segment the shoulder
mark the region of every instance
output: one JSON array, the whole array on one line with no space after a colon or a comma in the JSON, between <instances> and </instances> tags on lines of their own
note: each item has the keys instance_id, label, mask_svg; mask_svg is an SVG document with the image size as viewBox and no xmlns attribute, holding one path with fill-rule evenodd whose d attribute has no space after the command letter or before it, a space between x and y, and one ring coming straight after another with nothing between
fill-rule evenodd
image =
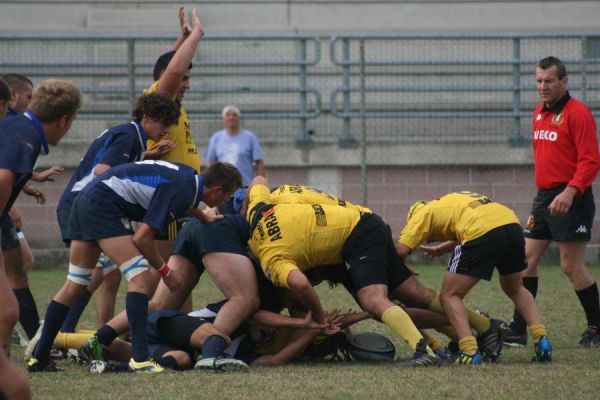
<instances>
[{"instance_id":1,"label":"shoulder","mask_svg":"<svg viewBox=\"0 0 600 400\"><path fill-rule=\"evenodd\" d=\"M577 115L582 115L591 116L592 114L590 108L584 103L581 100L571 97L567 103L566 102L565 109L566 109L571 113L573 113Z\"/></svg>"}]
</instances>

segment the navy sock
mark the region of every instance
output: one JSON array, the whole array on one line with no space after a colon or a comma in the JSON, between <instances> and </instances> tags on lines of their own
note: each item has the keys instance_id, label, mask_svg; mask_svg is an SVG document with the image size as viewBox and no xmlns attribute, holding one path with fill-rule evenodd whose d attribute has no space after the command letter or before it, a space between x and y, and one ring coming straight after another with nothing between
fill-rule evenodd
<instances>
[{"instance_id":1,"label":"navy sock","mask_svg":"<svg viewBox=\"0 0 600 400\"><path fill-rule=\"evenodd\" d=\"M576 291L578 297L586 315L588 326L596 329L597 331L600 327L600 297L597 285L595 281L592 285L582 290Z\"/></svg>"},{"instance_id":2,"label":"navy sock","mask_svg":"<svg viewBox=\"0 0 600 400\"><path fill-rule=\"evenodd\" d=\"M146 330L148 311L148 297L146 294L137 292L128 292L126 296L126 313L128 318L131 336L132 354L133 359L139 362L146 361L149 357L147 334Z\"/></svg>"},{"instance_id":3,"label":"navy sock","mask_svg":"<svg viewBox=\"0 0 600 400\"><path fill-rule=\"evenodd\" d=\"M19 307L19 320L29 340L32 339L35 335L39 327L39 315L36 303L28 286L24 288L12 289L17 299Z\"/></svg>"},{"instance_id":4,"label":"navy sock","mask_svg":"<svg viewBox=\"0 0 600 400\"><path fill-rule=\"evenodd\" d=\"M535 298L537 294L538 286L538 277L522 277L523 285L533 296ZM512 327L521 332L526 332L527 325L521 314L515 309L513 317L513 321L511 324Z\"/></svg>"},{"instance_id":5,"label":"navy sock","mask_svg":"<svg viewBox=\"0 0 600 400\"><path fill-rule=\"evenodd\" d=\"M50 358L50 351L60 327L66 316L69 310L68 306L62 304L52 300L49 304L46 312L44 324L41 336L33 355L40 363L45 364Z\"/></svg>"},{"instance_id":6,"label":"navy sock","mask_svg":"<svg viewBox=\"0 0 600 400\"><path fill-rule=\"evenodd\" d=\"M71 308L67 316L60 329L61 332L71 333L74 332L78 322L90 299L92 294L87 288L84 292Z\"/></svg>"},{"instance_id":7,"label":"navy sock","mask_svg":"<svg viewBox=\"0 0 600 400\"><path fill-rule=\"evenodd\" d=\"M227 342L223 336L216 335L212 335L207 338L202 345L202 358L214 358L220 356L227 346Z\"/></svg>"},{"instance_id":8,"label":"navy sock","mask_svg":"<svg viewBox=\"0 0 600 400\"><path fill-rule=\"evenodd\" d=\"M175 370L179 369L175 358L171 356L162 356L164 357L157 358L155 361L160 365L164 367L169 368L173 370Z\"/></svg>"},{"instance_id":9,"label":"navy sock","mask_svg":"<svg viewBox=\"0 0 600 400\"><path fill-rule=\"evenodd\" d=\"M118 337L118 333L109 325L104 325L96 331L95 335L98 339L99 343L105 347L107 347Z\"/></svg>"}]
</instances>

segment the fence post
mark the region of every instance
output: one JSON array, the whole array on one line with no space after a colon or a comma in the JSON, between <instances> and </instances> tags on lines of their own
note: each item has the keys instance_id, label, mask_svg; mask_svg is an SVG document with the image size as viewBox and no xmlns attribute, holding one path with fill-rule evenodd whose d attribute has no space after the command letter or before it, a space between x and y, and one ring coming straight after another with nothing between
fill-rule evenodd
<instances>
[{"instance_id":1,"label":"fence post","mask_svg":"<svg viewBox=\"0 0 600 400\"><path fill-rule=\"evenodd\" d=\"M128 74L129 82L128 91L128 95L130 104L132 110L135 105L136 97L136 78L135 55L135 39L127 39L127 52Z\"/></svg>"},{"instance_id":2,"label":"fence post","mask_svg":"<svg viewBox=\"0 0 600 400\"><path fill-rule=\"evenodd\" d=\"M361 144L360 142L361 150L361 182L362 204L367 205L367 148L367 129L366 120L367 116L366 111L366 78L365 55L365 40L360 38L360 104L361 126Z\"/></svg>"},{"instance_id":3,"label":"fence post","mask_svg":"<svg viewBox=\"0 0 600 400\"><path fill-rule=\"evenodd\" d=\"M520 38L518 37L513 38L513 114L513 130L511 139L509 141L510 145L514 147L523 147L525 143L521 127L521 71Z\"/></svg>"},{"instance_id":4,"label":"fence post","mask_svg":"<svg viewBox=\"0 0 600 400\"><path fill-rule=\"evenodd\" d=\"M350 38L346 37L343 40L343 64L342 68L343 80L343 95L344 129L343 136L339 142L339 147L344 148L354 148L358 147L358 141L352 137L351 130L351 71L350 58L351 60L350 51Z\"/></svg>"},{"instance_id":5,"label":"fence post","mask_svg":"<svg viewBox=\"0 0 600 400\"><path fill-rule=\"evenodd\" d=\"M302 149L310 149L314 147L314 144L312 140L308 135L307 126L307 71L307 46L306 39L302 38L299 43L300 45L300 59L301 59L299 75L300 91L300 124L299 133L295 141L295 147Z\"/></svg>"},{"instance_id":6,"label":"fence post","mask_svg":"<svg viewBox=\"0 0 600 400\"><path fill-rule=\"evenodd\" d=\"M580 63L581 85L581 100L585 103L587 103L587 76L586 71L587 45L587 37L582 35L581 42L581 58Z\"/></svg>"}]
</instances>

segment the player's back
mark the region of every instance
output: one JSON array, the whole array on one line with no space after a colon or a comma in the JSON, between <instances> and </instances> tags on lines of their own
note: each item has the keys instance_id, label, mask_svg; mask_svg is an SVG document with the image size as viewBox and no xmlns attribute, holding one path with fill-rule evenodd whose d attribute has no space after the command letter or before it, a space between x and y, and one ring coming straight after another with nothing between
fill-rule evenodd
<instances>
[{"instance_id":1,"label":"player's back","mask_svg":"<svg viewBox=\"0 0 600 400\"><path fill-rule=\"evenodd\" d=\"M346 201L331 194L309 186L290 184L285 184L274 188L271 192L271 201L275 204L280 204L284 203L291 204L312 204L335 205L364 212L372 213L369 208Z\"/></svg>"}]
</instances>

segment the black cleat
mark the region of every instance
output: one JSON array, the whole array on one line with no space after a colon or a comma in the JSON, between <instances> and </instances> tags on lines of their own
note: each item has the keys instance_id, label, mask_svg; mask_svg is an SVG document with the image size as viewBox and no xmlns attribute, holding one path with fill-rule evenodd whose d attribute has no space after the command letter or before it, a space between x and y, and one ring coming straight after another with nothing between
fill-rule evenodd
<instances>
[{"instance_id":1,"label":"black cleat","mask_svg":"<svg viewBox=\"0 0 600 400\"><path fill-rule=\"evenodd\" d=\"M588 327L586 331L581 334L581 340L577 343L577 347L582 348L595 348L600 347L600 329L592 327Z\"/></svg>"},{"instance_id":2,"label":"black cleat","mask_svg":"<svg viewBox=\"0 0 600 400\"><path fill-rule=\"evenodd\" d=\"M426 349L427 345L424 339L421 339L417 346L415 353L412 359L399 363L403 367L425 367L436 366L438 367L442 365L443 360L439 356L429 354Z\"/></svg>"},{"instance_id":3,"label":"black cleat","mask_svg":"<svg viewBox=\"0 0 600 400\"><path fill-rule=\"evenodd\" d=\"M44 372L57 372L62 371L56 367L55 363L51 360L44 364L43 364L36 359L32 357L29 361L27 365L27 371L31 373Z\"/></svg>"},{"instance_id":4,"label":"black cleat","mask_svg":"<svg viewBox=\"0 0 600 400\"><path fill-rule=\"evenodd\" d=\"M502 321L497 319L490 319L490 326L488 330L477 337L477 343L485 360L488 360L494 362L499 358L501 353L505 328L506 324Z\"/></svg>"},{"instance_id":5,"label":"black cleat","mask_svg":"<svg viewBox=\"0 0 600 400\"><path fill-rule=\"evenodd\" d=\"M519 347L526 346L527 342L527 332L519 329L512 322L504 332L504 336L503 343L505 346L514 347Z\"/></svg>"}]
</instances>

